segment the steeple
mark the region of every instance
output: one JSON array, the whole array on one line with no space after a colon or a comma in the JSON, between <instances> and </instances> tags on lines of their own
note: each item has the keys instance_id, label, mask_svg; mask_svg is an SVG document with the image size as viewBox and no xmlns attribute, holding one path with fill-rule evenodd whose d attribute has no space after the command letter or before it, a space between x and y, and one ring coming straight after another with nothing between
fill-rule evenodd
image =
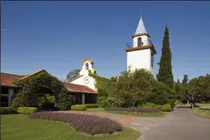
<instances>
[{"instance_id":1,"label":"steeple","mask_svg":"<svg viewBox=\"0 0 210 140\"><path fill-rule=\"evenodd\" d=\"M134 71L134 70L143 68L151 72L153 71L153 58L156 53L156 51L150 39L150 35L147 33L142 17L141 17L137 26L135 34L132 36L133 40L133 45L125 49L125 50L127 53L127 66L128 70Z\"/></svg>"},{"instance_id":2,"label":"steeple","mask_svg":"<svg viewBox=\"0 0 210 140\"><path fill-rule=\"evenodd\" d=\"M146 29L144 25L144 23L142 17L141 17L136 30L135 35L138 34L140 34L147 33Z\"/></svg>"}]
</instances>

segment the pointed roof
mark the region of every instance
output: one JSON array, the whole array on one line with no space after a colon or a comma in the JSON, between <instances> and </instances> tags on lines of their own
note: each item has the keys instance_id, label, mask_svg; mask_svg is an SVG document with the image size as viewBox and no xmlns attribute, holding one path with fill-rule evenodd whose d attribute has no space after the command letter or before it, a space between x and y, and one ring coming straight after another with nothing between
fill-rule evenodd
<instances>
[{"instance_id":1,"label":"pointed roof","mask_svg":"<svg viewBox=\"0 0 210 140\"><path fill-rule=\"evenodd\" d=\"M141 17L136 30L135 34L140 34L147 33L146 29L144 25L144 23L142 17Z\"/></svg>"}]
</instances>

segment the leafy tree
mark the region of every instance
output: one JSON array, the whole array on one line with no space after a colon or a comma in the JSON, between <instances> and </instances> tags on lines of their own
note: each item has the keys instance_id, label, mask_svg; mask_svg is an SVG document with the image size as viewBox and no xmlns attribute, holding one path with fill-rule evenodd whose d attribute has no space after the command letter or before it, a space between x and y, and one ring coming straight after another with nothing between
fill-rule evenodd
<instances>
[{"instance_id":1,"label":"leafy tree","mask_svg":"<svg viewBox=\"0 0 210 140\"><path fill-rule=\"evenodd\" d=\"M159 67L159 72L157 76L158 81L161 81L162 82L171 88L173 88L173 83L174 85L173 81L172 66L171 61L172 57L171 54L169 38L169 31L167 27L165 27L164 36L162 44L163 44L162 49L162 55L159 63L160 69Z\"/></svg>"},{"instance_id":2,"label":"leafy tree","mask_svg":"<svg viewBox=\"0 0 210 140\"><path fill-rule=\"evenodd\" d=\"M172 107L175 105L172 105L175 101L174 91L168 87L168 86L161 82L158 81L154 83L152 91L150 95L149 94L150 98L149 97L148 101L156 104L163 105L169 103L173 106Z\"/></svg>"},{"instance_id":3,"label":"leafy tree","mask_svg":"<svg viewBox=\"0 0 210 140\"><path fill-rule=\"evenodd\" d=\"M66 79L69 83L70 82L75 79L75 78L79 76L80 69L74 69L68 73L66 77Z\"/></svg>"},{"instance_id":4,"label":"leafy tree","mask_svg":"<svg viewBox=\"0 0 210 140\"><path fill-rule=\"evenodd\" d=\"M58 98L59 106L60 109L62 110L66 110L70 108L71 102L71 97L69 97L68 92L63 83L56 78L57 77L52 76L48 73L45 71L44 71L37 74L22 80L15 81L14 83L19 87L21 87L20 91L19 91L15 97L12 102L12 106L13 108L17 108L21 106L34 106L34 103L38 105L38 93L40 93L41 86L51 90L56 98Z\"/></svg>"},{"instance_id":5,"label":"leafy tree","mask_svg":"<svg viewBox=\"0 0 210 140\"><path fill-rule=\"evenodd\" d=\"M208 74L205 76L201 76L194 78L189 81L189 83L186 83L187 76L185 76L183 81L184 81L182 85L182 92L183 96L189 100L191 104L192 109L195 105L195 103L201 100L206 96L210 95L210 75Z\"/></svg>"},{"instance_id":6,"label":"leafy tree","mask_svg":"<svg viewBox=\"0 0 210 140\"><path fill-rule=\"evenodd\" d=\"M152 86L155 81L155 80L152 74L144 69L139 69L141 70L136 70L133 72L132 73L128 71L123 72L121 76L118 79L116 83L116 91L115 98L119 100L119 103L121 103L121 106L126 107L133 106L137 106L142 103L145 102L149 94L152 90Z\"/></svg>"},{"instance_id":7,"label":"leafy tree","mask_svg":"<svg viewBox=\"0 0 210 140\"><path fill-rule=\"evenodd\" d=\"M184 85L188 83L188 75L184 75L184 77L182 81L183 86Z\"/></svg>"},{"instance_id":8,"label":"leafy tree","mask_svg":"<svg viewBox=\"0 0 210 140\"><path fill-rule=\"evenodd\" d=\"M178 79L174 86L174 89L176 93L176 99L180 100L181 96L181 84L179 80L180 79Z\"/></svg>"}]
</instances>

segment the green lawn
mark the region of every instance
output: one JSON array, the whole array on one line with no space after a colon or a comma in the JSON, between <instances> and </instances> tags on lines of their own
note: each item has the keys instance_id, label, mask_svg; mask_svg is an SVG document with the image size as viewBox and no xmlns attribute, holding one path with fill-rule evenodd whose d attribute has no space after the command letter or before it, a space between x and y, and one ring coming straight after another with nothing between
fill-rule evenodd
<instances>
[{"instance_id":1,"label":"green lawn","mask_svg":"<svg viewBox=\"0 0 210 140\"><path fill-rule=\"evenodd\" d=\"M88 108L87 111L96 112L104 112L116 114L129 115L135 116L148 117L162 117L168 114L166 113L168 112L162 112L148 113L134 112L119 111L105 111L104 108Z\"/></svg>"},{"instance_id":2,"label":"green lawn","mask_svg":"<svg viewBox=\"0 0 210 140\"><path fill-rule=\"evenodd\" d=\"M193 108L192 111L195 115L199 117L206 118L210 119L210 110L204 110L197 108Z\"/></svg>"},{"instance_id":3,"label":"green lawn","mask_svg":"<svg viewBox=\"0 0 210 140\"><path fill-rule=\"evenodd\" d=\"M200 107L201 106L210 106L210 103L196 103L196 105Z\"/></svg>"},{"instance_id":4,"label":"green lawn","mask_svg":"<svg viewBox=\"0 0 210 140\"><path fill-rule=\"evenodd\" d=\"M75 131L67 124L62 124L47 120L29 119L27 116L23 115L2 115L1 118L1 139L4 140L56 140L99 140L97 139L104 140L135 140L140 136L140 132L131 128L125 127L124 126L124 130L121 133L108 135L100 136L87 136L81 135L79 134Z\"/></svg>"}]
</instances>

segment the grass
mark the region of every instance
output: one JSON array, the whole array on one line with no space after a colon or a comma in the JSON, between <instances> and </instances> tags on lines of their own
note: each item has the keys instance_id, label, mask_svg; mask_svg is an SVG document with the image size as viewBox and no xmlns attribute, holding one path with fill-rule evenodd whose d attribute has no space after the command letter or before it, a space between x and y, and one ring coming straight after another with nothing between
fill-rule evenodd
<instances>
[{"instance_id":1,"label":"grass","mask_svg":"<svg viewBox=\"0 0 210 140\"><path fill-rule=\"evenodd\" d=\"M140 136L140 132L131 128L125 127L121 133L108 135L98 136L87 136L81 135L71 128L68 124L64 124L58 123L52 121L46 120L33 119L29 119L27 115L21 115L17 114L19 115L2 115L1 118L1 139L4 140L56 140L99 140L97 139L104 140L135 140Z\"/></svg>"},{"instance_id":2,"label":"grass","mask_svg":"<svg viewBox=\"0 0 210 140\"><path fill-rule=\"evenodd\" d=\"M193 108L192 111L196 116L204 118L210 119L210 110L203 110L196 107L197 108Z\"/></svg>"},{"instance_id":3,"label":"grass","mask_svg":"<svg viewBox=\"0 0 210 140\"><path fill-rule=\"evenodd\" d=\"M162 117L168 114L166 113L168 112L160 112L148 113L134 112L120 111L105 111L104 108L87 108L87 111L94 112L104 112L116 114L129 115L133 116L148 117Z\"/></svg>"},{"instance_id":4,"label":"grass","mask_svg":"<svg viewBox=\"0 0 210 140\"><path fill-rule=\"evenodd\" d=\"M197 106L210 106L210 103L196 103Z\"/></svg>"}]
</instances>

